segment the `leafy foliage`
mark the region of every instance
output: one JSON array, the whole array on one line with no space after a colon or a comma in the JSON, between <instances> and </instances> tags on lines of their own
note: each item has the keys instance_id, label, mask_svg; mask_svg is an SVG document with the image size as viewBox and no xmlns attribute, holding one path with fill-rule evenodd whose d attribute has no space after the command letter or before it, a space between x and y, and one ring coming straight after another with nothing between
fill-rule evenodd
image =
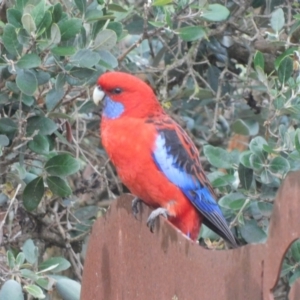
<instances>
[{"instance_id":1,"label":"leafy foliage","mask_svg":"<svg viewBox=\"0 0 300 300\"><path fill-rule=\"evenodd\" d=\"M96 216L108 204L106 200L96 204L96 199L105 200L121 193L123 189L98 142L98 117L90 113L96 109L91 100L91 91L99 75L108 70L121 69L137 75L151 83L163 105L170 113L181 115L183 126L188 129L207 161L203 164L210 179L220 196L219 203L241 243L260 243L266 240L271 212L276 192L287 173L300 168L299 99L299 56L297 45L300 37L299 6L295 3L287 9L281 1L271 0L266 10L264 1L256 0L239 6L233 1L179 1L155 0L145 6L143 1L92 1L76 0L68 2L58 0L54 5L44 0L16 0L0 7L0 39L0 164L2 172L1 181L0 208L7 212L4 217L10 220L30 220L13 230L32 231L32 221L40 230L33 230L36 238L43 242L46 248L51 244L67 249L70 260L77 279L81 279L82 266L73 253L82 251L76 243L83 240ZM13 234L8 225L0 226L8 237L3 243L7 249L7 262L9 269L17 271L26 292L37 298L44 296L53 282L46 276L38 274L37 263L38 250L29 239L18 253L21 245L13 245L11 238ZM287 254L282 272L282 280L291 285L300 275L296 241ZM7 271L1 293L8 293L13 290L17 295L6 294L11 299L23 299L21 286ZM62 297L76 299L80 290L77 282L68 284L62 282L56 286ZM209 246L217 247L215 241L218 237L204 227L201 236ZM48 273L67 263L61 257L57 261L42 261ZM71 286L72 293L67 297L64 288ZM31 264L30 268L21 272L23 264ZM34 252L28 253L27 246Z\"/></svg>"}]
</instances>

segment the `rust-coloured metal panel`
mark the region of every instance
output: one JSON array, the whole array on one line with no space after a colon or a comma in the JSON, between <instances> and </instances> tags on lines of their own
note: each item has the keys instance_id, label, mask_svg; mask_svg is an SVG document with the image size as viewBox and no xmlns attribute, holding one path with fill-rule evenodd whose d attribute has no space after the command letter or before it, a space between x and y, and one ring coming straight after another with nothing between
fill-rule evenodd
<instances>
[{"instance_id":1,"label":"rust-coloured metal panel","mask_svg":"<svg viewBox=\"0 0 300 300\"><path fill-rule=\"evenodd\" d=\"M277 195L271 220L268 240L265 244L249 245L232 250L222 251L207 250L183 236L179 231L161 217L153 235L146 226L146 220L151 210L144 205L139 216L140 220L136 220L131 214L131 204L132 196L124 195L115 202L104 217L95 222L90 239L85 263L82 286L81 300L130 300L134 299L151 300L157 299L182 300L209 300L213 299L224 300L273 300L272 289L276 284L285 252L294 240L300 237L300 172L289 174L284 182Z\"/></svg>"}]
</instances>

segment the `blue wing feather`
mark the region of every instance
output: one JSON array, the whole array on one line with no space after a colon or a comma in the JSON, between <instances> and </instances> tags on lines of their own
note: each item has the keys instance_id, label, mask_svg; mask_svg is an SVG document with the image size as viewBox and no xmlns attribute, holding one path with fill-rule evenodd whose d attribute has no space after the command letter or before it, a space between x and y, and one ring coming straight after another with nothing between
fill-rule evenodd
<instances>
[{"instance_id":1,"label":"blue wing feather","mask_svg":"<svg viewBox=\"0 0 300 300\"><path fill-rule=\"evenodd\" d=\"M236 247L236 242L216 201L210 185L207 185L207 179L203 173L199 159L191 157L182 142L183 141L192 143L184 131L182 130L177 131L172 128L158 128L157 130L158 134L155 143L155 148L152 154L154 160L157 166L171 182L177 185L204 217L204 223L213 230ZM180 139L179 135L186 135Z\"/></svg>"}]
</instances>

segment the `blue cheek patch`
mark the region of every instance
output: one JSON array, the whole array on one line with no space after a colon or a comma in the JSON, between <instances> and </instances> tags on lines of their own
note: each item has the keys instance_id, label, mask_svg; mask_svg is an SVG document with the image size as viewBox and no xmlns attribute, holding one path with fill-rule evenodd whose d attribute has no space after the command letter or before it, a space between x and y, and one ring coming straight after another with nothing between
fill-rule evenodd
<instances>
[{"instance_id":1,"label":"blue cheek patch","mask_svg":"<svg viewBox=\"0 0 300 300\"><path fill-rule=\"evenodd\" d=\"M104 106L103 115L108 118L111 119L115 119L121 116L121 115L124 111L124 107L122 103L114 101L109 97L107 96L105 96L104 101Z\"/></svg>"}]
</instances>

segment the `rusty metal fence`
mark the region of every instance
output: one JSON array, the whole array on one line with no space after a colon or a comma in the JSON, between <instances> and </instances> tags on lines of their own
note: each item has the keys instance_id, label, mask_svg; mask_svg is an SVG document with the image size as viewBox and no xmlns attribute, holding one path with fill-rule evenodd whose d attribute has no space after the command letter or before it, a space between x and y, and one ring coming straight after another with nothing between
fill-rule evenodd
<instances>
[{"instance_id":1,"label":"rusty metal fence","mask_svg":"<svg viewBox=\"0 0 300 300\"><path fill-rule=\"evenodd\" d=\"M214 251L205 249L187 239L171 225L162 219L158 222L155 232L151 233L145 224L150 211L147 207L143 206L139 221L133 217L131 211L131 195L125 195L119 198L110 208L105 217L98 219L94 225L90 239L86 257L83 278L81 300L133 300L137 299L146 300L213 300L273 300L272 290L276 286L281 268L283 258L291 243L300 237L300 171L288 175L281 187L276 198L269 231L268 239L265 244L247 245L234 250ZM289 300L300 300L300 283L296 282L289 294Z\"/></svg>"}]
</instances>

